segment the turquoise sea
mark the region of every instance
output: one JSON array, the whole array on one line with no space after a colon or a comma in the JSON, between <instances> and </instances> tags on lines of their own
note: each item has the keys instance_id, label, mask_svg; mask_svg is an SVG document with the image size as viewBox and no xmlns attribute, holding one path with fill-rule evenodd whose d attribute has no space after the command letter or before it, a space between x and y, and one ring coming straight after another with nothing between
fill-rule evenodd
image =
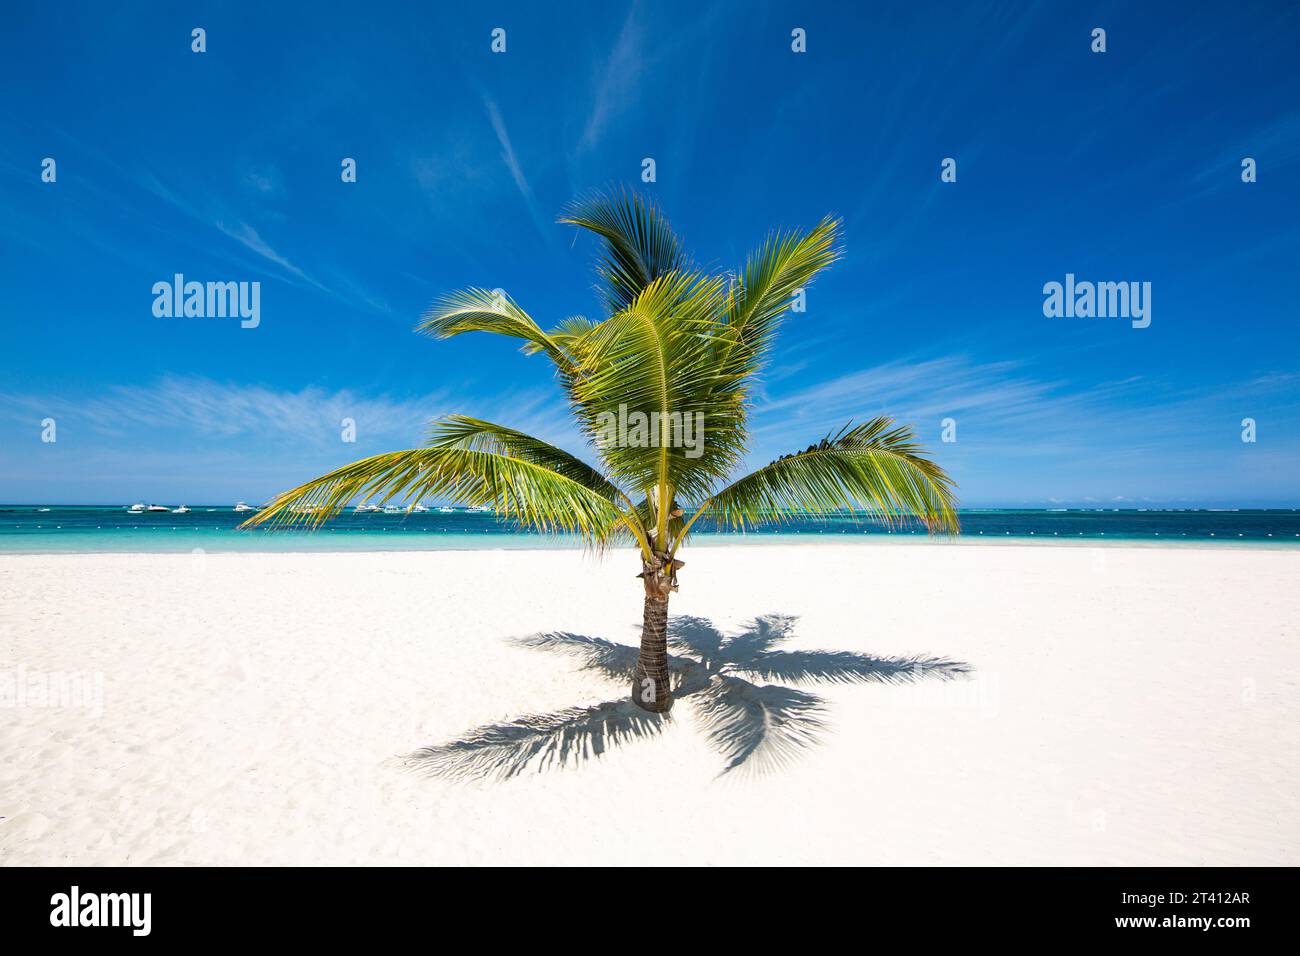
<instances>
[{"instance_id":1,"label":"turquoise sea","mask_svg":"<svg viewBox=\"0 0 1300 956\"><path fill-rule=\"evenodd\" d=\"M248 514L238 514L229 506L192 506L188 513L161 512L132 514L120 506L0 505L0 553L97 552L226 552L523 549L581 546L575 536L533 534L489 513L463 511L414 513L345 513L316 531L249 531L236 528ZM1056 544L1119 543L1300 547L1300 510L1071 510L968 510L961 512L962 534L954 543L1009 541ZM696 544L839 543L854 539L920 541L925 531L910 527L889 531L864 517L845 514L823 519L808 517L779 525L760 526L740 535L700 528Z\"/></svg>"}]
</instances>

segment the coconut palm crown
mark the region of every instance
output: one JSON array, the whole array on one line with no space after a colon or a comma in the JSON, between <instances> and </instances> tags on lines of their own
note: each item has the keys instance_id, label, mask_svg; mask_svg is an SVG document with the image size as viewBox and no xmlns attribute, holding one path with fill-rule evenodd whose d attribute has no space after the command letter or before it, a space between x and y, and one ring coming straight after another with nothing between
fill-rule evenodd
<instances>
[{"instance_id":1,"label":"coconut palm crown","mask_svg":"<svg viewBox=\"0 0 1300 956\"><path fill-rule=\"evenodd\" d=\"M605 318L571 317L546 330L507 295L475 287L444 296L424 315L416 330L443 339L469 332L488 332L520 340L524 351L548 359L597 465L505 425L457 414L435 421L425 446L359 460L277 496L246 525L319 524L358 498L415 503L432 497L492 509L536 531L577 533L593 550L634 543L640 553L644 600L641 648L632 683L632 699L647 712L667 712L672 702L667 649L668 596L678 588L679 550L699 521L739 531L754 523L859 509L887 524L918 520L932 532L957 531L952 481L921 449L910 430L882 417L844 426L803 450L783 456L740 478L732 477L746 455L752 393L768 361L781 319L795 294L840 257L841 222L827 217L810 230L774 231L735 273L710 274L694 265L658 207L632 191L620 190L591 196L572 205L559 220L596 234L602 248L596 265ZM648 422L648 429L612 432L613 421ZM698 423L698 433L683 443L683 423Z\"/></svg>"}]
</instances>

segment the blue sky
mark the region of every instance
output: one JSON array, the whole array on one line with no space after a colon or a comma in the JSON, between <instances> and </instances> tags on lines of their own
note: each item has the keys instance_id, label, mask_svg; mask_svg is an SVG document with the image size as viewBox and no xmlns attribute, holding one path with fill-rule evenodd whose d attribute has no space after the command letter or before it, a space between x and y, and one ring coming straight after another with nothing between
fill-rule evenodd
<instances>
[{"instance_id":1,"label":"blue sky","mask_svg":"<svg viewBox=\"0 0 1300 956\"><path fill-rule=\"evenodd\" d=\"M809 291L807 312L791 316L755 410L754 464L809 444L852 418L888 413L908 422L959 482L963 506L1300 506L1300 79L1295 68L1300 8L1291 3L1175 4L732 4L598 3L552 5L258 4L29 4L8 9L0 53L0 502L255 501L364 454L418 444L430 417L455 410L504 422L574 447L547 365L493 336L433 342L410 330L435 295L464 286L503 287L545 326L573 313L596 314L590 241L553 221L570 199L597 186L635 183L660 202L701 263L729 269L774 226L812 225L828 211L846 219L846 258ZM151 287L179 272L191 280L261 281L261 325L243 330L234 319L155 318ZM1150 281L1153 321L1044 317L1042 286L1069 273L1095 281ZM357 183L340 182L341 158L357 159ZM643 157L656 159L657 182L639 184ZM1241 182L1241 158L1257 159L1258 182ZM957 182L940 183L942 158L957 159ZM1092 28L1107 29L1107 52L1090 52ZM191 28L207 30L207 52L191 52ZM494 27L506 29L507 53L490 52ZM807 53L791 52L793 28L807 30ZM342 418L357 421L356 443L340 441ZM943 418L957 421L957 442L940 442ZM44 157L57 160L57 182L40 181ZM57 421L57 442L41 442L43 418ZM1257 420L1257 442L1240 441L1245 417Z\"/></svg>"}]
</instances>

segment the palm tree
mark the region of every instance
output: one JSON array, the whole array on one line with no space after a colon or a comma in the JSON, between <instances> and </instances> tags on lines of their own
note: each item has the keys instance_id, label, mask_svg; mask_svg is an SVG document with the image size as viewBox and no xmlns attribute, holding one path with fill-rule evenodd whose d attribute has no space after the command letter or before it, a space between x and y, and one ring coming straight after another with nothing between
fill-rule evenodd
<instances>
[{"instance_id":1,"label":"palm tree","mask_svg":"<svg viewBox=\"0 0 1300 956\"><path fill-rule=\"evenodd\" d=\"M357 498L416 502L434 496L470 505L487 505L531 529L577 533L592 550L634 543L640 554L644 601L640 650L632 681L632 700L645 711L667 713L672 703L667 644L668 603L684 563L676 556L699 520L738 530L757 522L860 509L886 523L917 520L931 531L957 531L952 480L921 451L910 430L882 417L838 430L800 452L785 455L740 478L731 478L746 453L751 393L769 358L779 324L794 295L839 258L841 223L829 217L810 230L775 231L736 273L710 274L694 266L658 206L625 189L580 199L559 219L599 236L598 277L606 318L570 317L546 331L509 296L477 287L447 295L433 305L416 330L443 339L469 332L488 332L521 340L524 352L547 357L599 467L542 440L493 422L455 414L436 421L425 447L367 457L279 495L245 525L319 524Z\"/></svg>"}]
</instances>

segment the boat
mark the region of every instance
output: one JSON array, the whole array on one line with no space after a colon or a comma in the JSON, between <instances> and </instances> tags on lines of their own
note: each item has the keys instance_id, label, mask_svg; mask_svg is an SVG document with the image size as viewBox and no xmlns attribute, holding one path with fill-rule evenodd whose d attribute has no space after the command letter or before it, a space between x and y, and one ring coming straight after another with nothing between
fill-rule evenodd
<instances>
[{"instance_id":1,"label":"boat","mask_svg":"<svg viewBox=\"0 0 1300 956\"><path fill-rule=\"evenodd\" d=\"M186 505L182 505L175 509L174 509L172 513L177 514L185 514L190 513L191 509L189 509Z\"/></svg>"},{"instance_id":2,"label":"boat","mask_svg":"<svg viewBox=\"0 0 1300 956\"><path fill-rule=\"evenodd\" d=\"M451 507L443 506L437 510L441 513L448 514L455 513L456 509Z\"/></svg>"},{"instance_id":3,"label":"boat","mask_svg":"<svg viewBox=\"0 0 1300 956\"><path fill-rule=\"evenodd\" d=\"M238 501L233 510L237 513L256 511L257 509L249 505L243 501Z\"/></svg>"},{"instance_id":4,"label":"boat","mask_svg":"<svg viewBox=\"0 0 1300 956\"><path fill-rule=\"evenodd\" d=\"M398 514L402 513L404 509L399 506L393 505L387 505L382 510L384 514Z\"/></svg>"},{"instance_id":5,"label":"boat","mask_svg":"<svg viewBox=\"0 0 1300 956\"><path fill-rule=\"evenodd\" d=\"M169 507L154 504L150 504L145 510L148 512L163 513L170 512Z\"/></svg>"},{"instance_id":6,"label":"boat","mask_svg":"<svg viewBox=\"0 0 1300 956\"><path fill-rule=\"evenodd\" d=\"M144 512L146 507L142 502L139 502L134 504L127 509L128 513L133 514L140 514Z\"/></svg>"},{"instance_id":7,"label":"boat","mask_svg":"<svg viewBox=\"0 0 1300 956\"><path fill-rule=\"evenodd\" d=\"M413 505L411 510L415 513L426 513L430 510L428 508L418 503Z\"/></svg>"},{"instance_id":8,"label":"boat","mask_svg":"<svg viewBox=\"0 0 1300 956\"><path fill-rule=\"evenodd\" d=\"M378 505L374 505L368 502L366 502L357 506L354 513L372 513L381 511L381 509Z\"/></svg>"}]
</instances>

